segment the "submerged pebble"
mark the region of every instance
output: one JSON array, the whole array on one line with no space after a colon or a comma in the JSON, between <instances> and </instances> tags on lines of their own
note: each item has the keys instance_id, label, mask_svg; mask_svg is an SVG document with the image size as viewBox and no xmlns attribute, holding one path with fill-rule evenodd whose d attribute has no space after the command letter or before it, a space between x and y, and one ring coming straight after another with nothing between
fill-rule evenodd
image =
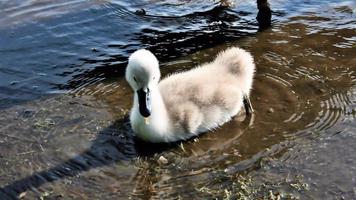
<instances>
[{"instance_id":1,"label":"submerged pebble","mask_svg":"<svg viewBox=\"0 0 356 200\"><path fill-rule=\"evenodd\" d=\"M25 110L21 113L23 118L29 118L34 116L36 112L36 110L27 109Z\"/></svg>"},{"instance_id":2,"label":"submerged pebble","mask_svg":"<svg viewBox=\"0 0 356 200\"><path fill-rule=\"evenodd\" d=\"M168 164L168 160L163 156L160 156L157 161L159 163L157 164L163 165Z\"/></svg>"},{"instance_id":3,"label":"submerged pebble","mask_svg":"<svg viewBox=\"0 0 356 200\"><path fill-rule=\"evenodd\" d=\"M274 113L274 109L272 108L270 108L266 111L269 113Z\"/></svg>"}]
</instances>

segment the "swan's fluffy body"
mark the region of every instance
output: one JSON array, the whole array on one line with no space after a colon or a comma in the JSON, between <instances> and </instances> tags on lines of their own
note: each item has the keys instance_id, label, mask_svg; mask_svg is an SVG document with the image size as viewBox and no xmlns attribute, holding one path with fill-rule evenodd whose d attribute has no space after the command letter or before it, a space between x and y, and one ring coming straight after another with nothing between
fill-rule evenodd
<instances>
[{"instance_id":1,"label":"swan's fluffy body","mask_svg":"<svg viewBox=\"0 0 356 200\"><path fill-rule=\"evenodd\" d=\"M187 71L170 75L159 82L160 74L158 61L154 55L148 50L139 50L135 52L130 56L128 66L126 70L126 79L135 92L133 105L130 116L130 122L136 136L144 140L152 142L172 142L189 138L198 134L218 127L228 121L240 111L243 106L244 98L249 96L252 85L255 68L254 62L251 54L240 48L234 47L219 53L215 60L211 62ZM139 89L150 95L145 99L140 96ZM142 105L143 103L147 107L146 102L151 105L146 112ZM149 123L144 121L148 119ZM147 113L148 117L143 113Z\"/></svg>"}]
</instances>

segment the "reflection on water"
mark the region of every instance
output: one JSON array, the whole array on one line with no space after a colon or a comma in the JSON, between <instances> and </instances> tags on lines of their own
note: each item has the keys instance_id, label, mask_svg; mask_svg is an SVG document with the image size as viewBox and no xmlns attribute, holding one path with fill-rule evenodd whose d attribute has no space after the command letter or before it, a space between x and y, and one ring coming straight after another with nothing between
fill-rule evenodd
<instances>
[{"instance_id":1,"label":"reflection on water","mask_svg":"<svg viewBox=\"0 0 356 200\"><path fill-rule=\"evenodd\" d=\"M143 47L149 48L156 53L160 60L166 60L189 54L191 52L256 32L257 27L254 23L255 13L240 13L236 10L221 7L213 1L188 1L183 4L179 1L171 1L164 3L152 3L145 1L133 1L126 3L119 1L78 1L58 1L54 3L50 1L4 1L0 7L0 50L1 54L0 69L1 76L5 78L0 81L2 107L7 107L13 105L14 101L21 102L37 98L43 94L52 93L58 93L58 89L72 89L84 84L96 84L107 77L122 75L128 55L138 48ZM147 9L147 15L143 16L134 14L136 10L141 8ZM162 9L167 13L172 13L170 17L162 16Z\"/></svg>"},{"instance_id":2,"label":"reflection on water","mask_svg":"<svg viewBox=\"0 0 356 200\"><path fill-rule=\"evenodd\" d=\"M149 198L242 198L255 199L274 195L286 198L355 198L355 139L356 126L354 121L356 106L355 52L356 38L355 3L351 1L335 2L331 0L298 3L280 0L272 2L274 24L271 29L259 32L255 21L257 11L253 2L237 1L234 7L221 8L216 1L135 1L110 1L6 1L0 2L0 75L0 104L2 111L0 115L0 197L24 195L27 199L42 198L76 199ZM126 118L131 105L132 93L123 76L126 59L134 49L145 47L150 49L160 58L162 75L189 69L195 65L210 61L218 51L237 44L250 51L255 57L257 72L251 98L255 111L254 117L245 119L243 114L219 129L183 143L163 145L153 145L134 140ZM148 13L144 16L136 15L135 11L143 8ZM158 162L160 156L166 157L168 164Z\"/></svg>"}]
</instances>

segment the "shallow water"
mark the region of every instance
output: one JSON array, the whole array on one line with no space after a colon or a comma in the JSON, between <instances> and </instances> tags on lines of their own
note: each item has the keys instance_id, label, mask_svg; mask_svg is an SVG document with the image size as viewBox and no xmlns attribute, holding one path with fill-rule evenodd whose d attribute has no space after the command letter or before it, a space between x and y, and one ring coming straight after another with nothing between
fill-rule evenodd
<instances>
[{"instance_id":1,"label":"shallow water","mask_svg":"<svg viewBox=\"0 0 356 200\"><path fill-rule=\"evenodd\" d=\"M131 198L136 199L177 198L244 198L273 197L311 199L356 199L356 134L355 114L356 110L355 59L356 36L355 3L351 1L311 1L299 2L278 0L271 2L273 10L273 27L260 33L255 19L257 12L254 4L239 0L229 8L222 8L214 1L132 1L124 3L120 1L6 1L0 2L0 119L0 199L20 195L26 198L93 199ZM181 144L159 145L146 144L133 139L126 117L131 105L131 90L125 82L123 74L127 58L132 51L145 47L153 51L161 61L161 70L164 75L184 70L209 61L221 50L234 45L240 46L250 51L255 58L257 70L251 98L256 114L246 120L243 114L217 130ZM145 17L134 13L142 7L147 11ZM168 164L158 162L160 156L167 158Z\"/></svg>"}]
</instances>

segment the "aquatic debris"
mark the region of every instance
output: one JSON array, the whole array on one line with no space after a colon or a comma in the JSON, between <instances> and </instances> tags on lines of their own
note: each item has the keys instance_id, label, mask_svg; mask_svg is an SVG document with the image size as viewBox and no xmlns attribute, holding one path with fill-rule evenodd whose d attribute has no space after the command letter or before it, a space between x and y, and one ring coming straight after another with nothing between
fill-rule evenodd
<instances>
[{"instance_id":1,"label":"aquatic debris","mask_svg":"<svg viewBox=\"0 0 356 200\"><path fill-rule=\"evenodd\" d=\"M226 189L224 191L224 199L231 199L232 195L232 192Z\"/></svg>"},{"instance_id":2,"label":"aquatic debris","mask_svg":"<svg viewBox=\"0 0 356 200\"><path fill-rule=\"evenodd\" d=\"M19 81L12 81L11 80L10 85L15 85L19 83Z\"/></svg>"},{"instance_id":3,"label":"aquatic debris","mask_svg":"<svg viewBox=\"0 0 356 200\"><path fill-rule=\"evenodd\" d=\"M142 8L142 9L137 10L136 9L135 14L140 15L146 15L146 11Z\"/></svg>"},{"instance_id":4,"label":"aquatic debris","mask_svg":"<svg viewBox=\"0 0 356 200\"><path fill-rule=\"evenodd\" d=\"M163 156L160 156L157 161L157 163L161 165L165 165L168 164L168 160Z\"/></svg>"},{"instance_id":5,"label":"aquatic debris","mask_svg":"<svg viewBox=\"0 0 356 200\"><path fill-rule=\"evenodd\" d=\"M50 118L45 118L47 119L42 120L44 119L39 119L34 123L34 127L40 129L48 129L54 125L55 125L55 124L54 120Z\"/></svg>"},{"instance_id":6,"label":"aquatic debris","mask_svg":"<svg viewBox=\"0 0 356 200\"><path fill-rule=\"evenodd\" d=\"M2 136L6 138L17 139L15 140L30 142L28 143L33 143L36 142L32 140L27 138L21 137L15 135L5 134L0 132L0 136ZM7 127L6 125L5 129ZM8 126L10 126L9 124Z\"/></svg>"},{"instance_id":7,"label":"aquatic debris","mask_svg":"<svg viewBox=\"0 0 356 200\"><path fill-rule=\"evenodd\" d=\"M181 142L179 146L180 146L180 147L183 152L187 152L186 151L182 142Z\"/></svg>"},{"instance_id":8,"label":"aquatic debris","mask_svg":"<svg viewBox=\"0 0 356 200\"><path fill-rule=\"evenodd\" d=\"M23 118L30 118L34 116L37 112L36 110L32 109L26 109L21 113Z\"/></svg>"},{"instance_id":9,"label":"aquatic debris","mask_svg":"<svg viewBox=\"0 0 356 200\"><path fill-rule=\"evenodd\" d=\"M274 109L272 107L268 109L267 112L270 113L274 113Z\"/></svg>"},{"instance_id":10,"label":"aquatic debris","mask_svg":"<svg viewBox=\"0 0 356 200\"><path fill-rule=\"evenodd\" d=\"M41 193L40 200L43 200L50 196L51 195L49 194L53 192L47 192L48 191L44 192L42 195Z\"/></svg>"},{"instance_id":11,"label":"aquatic debris","mask_svg":"<svg viewBox=\"0 0 356 200\"><path fill-rule=\"evenodd\" d=\"M293 182L283 181L284 180L276 181L272 181L266 180L261 177L254 175L244 174L240 174L230 175L222 171L214 171L216 172L210 180L209 184L200 185L201 187L195 188L197 192L202 193L200 194L209 199L241 199L245 200L250 199L264 199L268 200L293 199L299 199L298 193L300 193L308 190L308 185L302 182L302 177L296 176Z\"/></svg>"},{"instance_id":12,"label":"aquatic debris","mask_svg":"<svg viewBox=\"0 0 356 200\"><path fill-rule=\"evenodd\" d=\"M15 154L18 156L23 155L36 153L36 151L32 150L30 151L28 151Z\"/></svg>"},{"instance_id":13,"label":"aquatic debris","mask_svg":"<svg viewBox=\"0 0 356 200\"><path fill-rule=\"evenodd\" d=\"M269 197L268 198L272 200L280 200L280 195L278 194L274 194L272 190L269 190Z\"/></svg>"},{"instance_id":14,"label":"aquatic debris","mask_svg":"<svg viewBox=\"0 0 356 200\"><path fill-rule=\"evenodd\" d=\"M25 197L26 193L27 192L23 192L19 194L19 199L21 199Z\"/></svg>"}]
</instances>

